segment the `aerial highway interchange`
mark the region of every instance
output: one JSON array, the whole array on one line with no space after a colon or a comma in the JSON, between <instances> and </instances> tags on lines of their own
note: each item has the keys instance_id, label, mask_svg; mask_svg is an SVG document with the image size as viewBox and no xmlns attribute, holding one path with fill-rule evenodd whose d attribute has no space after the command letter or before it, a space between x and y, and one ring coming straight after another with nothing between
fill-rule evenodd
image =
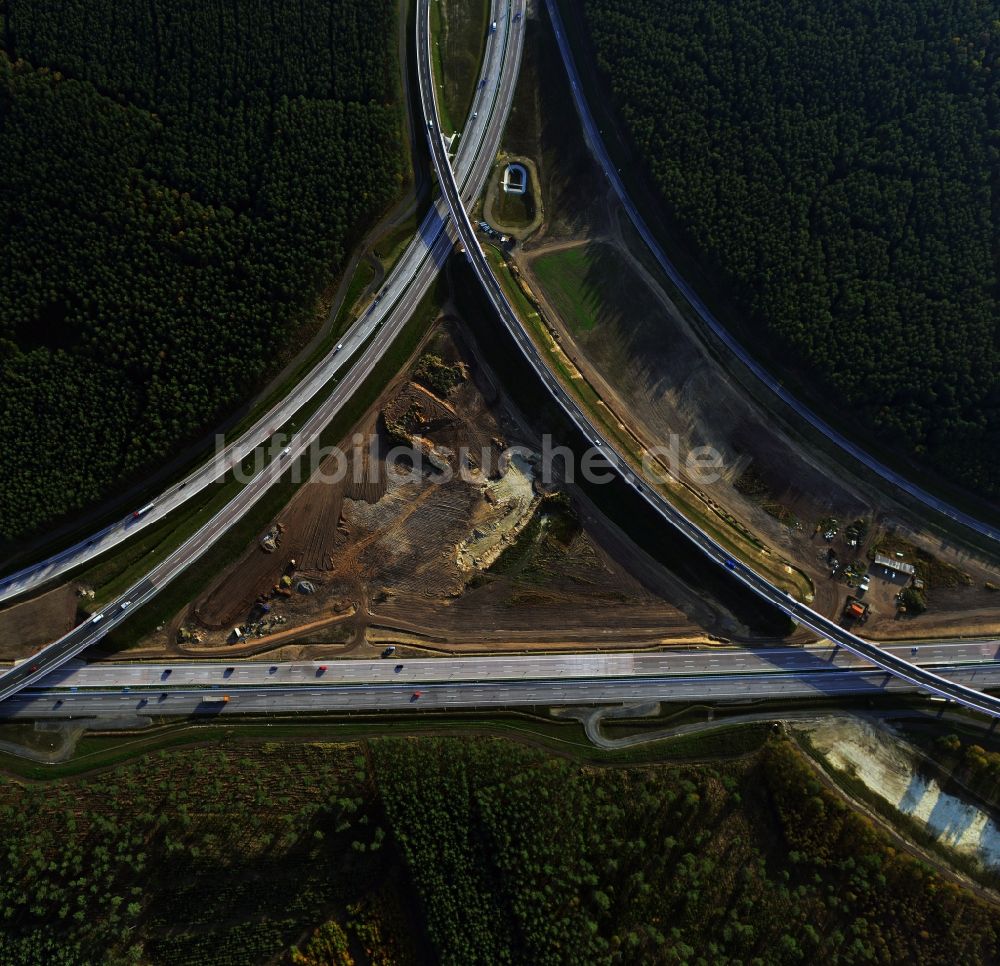
<instances>
[{"instance_id":1,"label":"aerial highway interchange","mask_svg":"<svg viewBox=\"0 0 1000 966\"><path fill-rule=\"evenodd\" d=\"M428 138L438 179L474 271L495 310L531 367L587 441L597 447L614 470L633 487L639 496L663 518L690 539L711 561L730 570L734 577L799 624L809 628L818 635L851 650L912 685L995 717L1000 716L1000 699L920 667L863 639L772 584L743 562L735 561L714 538L688 519L643 478L600 434L580 405L542 360L539 352L493 274L462 201L446 146L438 133L436 93L433 82L430 51L429 0L422 0L421 14L417 19L420 92L428 122Z\"/></svg>"},{"instance_id":2,"label":"aerial highway interchange","mask_svg":"<svg viewBox=\"0 0 1000 966\"><path fill-rule=\"evenodd\" d=\"M447 211L439 198L384 287L378 304L365 314L342 341L343 349L328 356L286 400L229 448L227 457L216 456L185 483L172 486L153 508L136 518L131 515L91 545L86 542L58 557L0 581L0 599L22 593L99 554L193 496L256 445L268 439L353 357L357 358L321 405L296 432L286 457L273 458L231 500L186 541L133 586L81 624L27 661L0 675L0 701L96 643L203 554L229 527L233 525L308 447L369 374L407 321L451 250L452 242L446 231ZM463 173L466 198L478 196L493 161L511 105L524 37L507 16L490 36L472 114L457 149L456 163ZM494 0L492 12L499 17L500 0Z\"/></svg>"},{"instance_id":3,"label":"aerial highway interchange","mask_svg":"<svg viewBox=\"0 0 1000 966\"><path fill-rule=\"evenodd\" d=\"M502 706L662 700L737 700L775 696L834 695L924 691L993 716L1000 716L1000 702L981 689L1000 686L996 642L947 642L882 648L855 635L764 580L679 513L604 440L571 395L545 365L489 267L465 208L477 197L491 167L509 112L521 58L523 1L493 0L491 16L500 26L490 34L475 103L452 162L441 135L430 59L429 0L421 0L416 24L420 91L431 152L442 194L374 303L343 339L343 351L331 353L282 401L215 459L164 492L148 509L41 563L0 581L0 599L20 595L110 548L191 498L278 430L343 369L339 383L295 435L286 458L274 458L223 509L136 584L90 620L0 677L0 715L65 717L116 714L177 714L385 708ZM500 319L541 380L580 431L642 498L719 566L797 622L833 644L809 649L703 650L668 653L366 661L283 664L113 664L59 667L91 646L194 561L298 458L365 378L405 323L450 251L454 231ZM594 129L587 138L655 255L657 247L628 200ZM551 11L585 128L588 116L555 10ZM231 700L206 707L205 697L222 689ZM970 526L968 522L943 505L935 508ZM995 540L996 533L980 525L977 531ZM705 307L684 287L699 312Z\"/></svg>"}]
</instances>

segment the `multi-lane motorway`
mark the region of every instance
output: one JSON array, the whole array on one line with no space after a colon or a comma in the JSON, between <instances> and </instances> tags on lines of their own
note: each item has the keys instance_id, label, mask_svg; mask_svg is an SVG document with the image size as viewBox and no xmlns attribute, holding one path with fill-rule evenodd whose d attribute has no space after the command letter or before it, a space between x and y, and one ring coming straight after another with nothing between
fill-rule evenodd
<instances>
[{"instance_id":1,"label":"multi-lane motorway","mask_svg":"<svg viewBox=\"0 0 1000 966\"><path fill-rule=\"evenodd\" d=\"M256 661L236 663L209 661L158 663L70 663L48 674L38 686L45 689L62 688L161 687L282 686L320 682L324 684L404 683L409 686L430 682L580 678L616 678L727 674L821 673L825 671L873 670L871 663L846 650L827 644L806 647L730 648L681 648L655 652L638 652L468 656L445 658L398 658L281 662ZM887 651L909 657L920 666L987 668L993 664L1000 670L1000 640L890 645Z\"/></svg>"},{"instance_id":2,"label":"multi-lane motorway","mask_svg":"<svg viewBox=\"0 0 1000 966\"><path fill-rule=\"evenodd\" d=\"M39 587L101 555L196 497L205 489L274 436L304 406L347 367L352 357L384 325L395 331L409 315L394 310L398 301L407 295L407 303L416 304L428 288L451 247L444 234L448 223L447 210L441 200L426 216L418 232L390 274L377 299L340 340L341 349L331 351L280 401L248 430L183 479L176 482L146 504L138 518L131 514L52 556L0 579L0 601L10 599ZM498 21L497 30L489 35L476 95L466 126L456 144L455 167L465 198L476 198L490 169L508 115L521 59L523 32L499 13L508 0L491 0L491 21ZM283 440L273 447L275 454L285 445Z\"/></svg>"},{"instance_id":3,"label":"multi-lane motorway","mask_svg":"<svg viewBox=\"0 0 1000 966\"><path fill-rule=\"evenodd\" d=\"M244 485L238 494L188 539L122 595L95 614L93 618L38 652L33 658L0 675L0 701L8 697L98 641L189 566L229 529L313 442L324 427L365 380L412 313L453 245L443 227L448 223L447 210L440 198L411 247L419 256L407 263L410 276L393 272L395 281L385 287L379 311L367 314L335 359L354 353L355 361L334 389L298 431L288 447L289 452L272 460ZM515 79L520 67L523 34L509 17L497 17L503 21L490 36L483 72L472 111L479 117L468 119L455 162L464 168L463 194L469 199L477 196L493 163L512 100ZM305 400L296 394L292 409L293 413Z\"/></svg>"},{"instance_id":4,"label":"multi-lane motorway","mask_svg":"<svg viewBox=\"0 0 1000 966\"><path fill-rule=\"evenodd\" d=\"M570 81L575 106L582 123L587 143L637 231L665 273L717 339L765 386L800 417L838 447L881 478L927 507L993 541L1000 541L1000 530L995 526L979 520L926 491L879 461L847 437L829 425L798 400L761 366L718 320L669 259L630 198L622 180L608 152L583 94L582 84L562 22L557 0L545 0L560 52Z\"/></svg>"},{"instance_id":5,"label":"multi-lane motorway","mask_svg":"<svg viewBox=\"0 0 1000 966\"><path fill-rule=\"evenodd\" d=\"M424 659L238 664L100 665L62 668L0 705L0 718L160 717L196 714L237 714L597 704L631 702L743 701L911 693L915 687L881 670L861 667L858 658L831 647L809 649L701 650L593 655L555 655ZM1000 685L997 641L975 644L925 645L922 660L937 664L952 677L986 686Z\"/></svg>"},{"instance_id":6,"label":"multi-lane motorway","mask_svg":"<svg viewBox=\"0 0 1000 966\"><path fill-rule=\"evenodd\" d=\"M1000 699L913 663L865 640L769 583L745 564L732 560L724 548L685 516L631 468L625 459L600 434L577 402L546 365L491 270L463 204L445 146L438 133L436 95L432 81L428 0L422 0L416 26L418 48L420 93L428 123L428 139L438 179L471 264L491 304L539 378L586 439L601 452L611 467L631 485L637 494L663 518L690 539L709 558L771 604L818 635L852 651L912 685L995 717L1000 717Z\"/></svg>"},{"instance_id":7,"label":"multi-lane motorway","mask_svg":"<svg viewBox=\"0 0 1000 966\"><path fill-rule=\"evenodd\" d=\"M490 302L540 378L580 430L644 500L716 562L779 609L833 643L833 648L677 651L656 654L558 655L427 660L273 664L96 665L52 671L119 623L204 552L303 451L374 366L425 290L415 283L387 293L385 307L356 347L357 361L298 434L287 457L278 457L253 478L230 504L143 579L91 621L0 678L0 716L87 716L456 707L656 701L735 700L924 690L999 717L1000 702L976 689L1000 686L997 642L961 642L880 648L853 635L767 583L747 567L728 558L724 550L680 514L628 466L596 430L541 359L490 270L464 208L468 199L476 196L492 161L510 105L519 62L523 0L506 5L473 107L479 118L479 145L463 174L461 147L456 158L457 177L440 136L429 52L428 0L422 0L417 23L420 90L434 163L444 196L437 209L438 229L425 237L425 251L413 281L429 280L452 243L440 229L449 214ZM467 128L465 147L474 141Z\"/></svg>"}]
</instances>

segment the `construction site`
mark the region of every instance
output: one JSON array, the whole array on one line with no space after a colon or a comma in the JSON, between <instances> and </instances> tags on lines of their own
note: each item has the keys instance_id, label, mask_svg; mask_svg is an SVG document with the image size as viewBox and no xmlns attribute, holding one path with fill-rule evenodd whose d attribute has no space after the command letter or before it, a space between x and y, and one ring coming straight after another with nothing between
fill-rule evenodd
<instances>
[{"instance_id":1,"label":"construction site","mask_svg":"<svg viewBox=\"0 0 1000 966\"><path fill-rule=\"evenodd\" d=\"M705 521L710 530L777 585L789 574L788 590L831 618L842 615L845 597L871 569L877 577L867 598L865 635L881 641L947 634L992 635L1000 632L1000 574L995 560L942 527L934 529L884 487L876 487L843 458L801 437L799 427L740 367L729 367L638 234L586 145L575 112L564 109L571 95L547 27L527 45L524 72L532 81L519 86L501 155L531 160L537 207L545 217L510 245L500 247L484 236L483 245L496 251L498 268L538 314L541 333L535 340L574 392L617 430L620 445L637 457L675 438L682 456L708 444L719 456L719 478L708 485L679 472L669 484L669 499L691 518ZM873 561L891 548L910 567L920 587L885 577ZM864 522L851 538L849 527Z\"/></svg>"},{"instance_id":2,"label":"construction site","mask_svg":"<svg viewBox=\"0 0 1000 966\"><path fill-rule=\"evenodd\" d=\"M545 649L650 648L736 638L747 632L724 608L691 589L642 552L571 487L542 483L538 473L538 439L506 399L460 321L451 318L433 332L409 370L392 384L334 456L330 456L258 538L186 608L129 652L137 656L158 654L293 657L375 656L391 644L402 653L438 654Z\"/></svg>"}]
</instances>

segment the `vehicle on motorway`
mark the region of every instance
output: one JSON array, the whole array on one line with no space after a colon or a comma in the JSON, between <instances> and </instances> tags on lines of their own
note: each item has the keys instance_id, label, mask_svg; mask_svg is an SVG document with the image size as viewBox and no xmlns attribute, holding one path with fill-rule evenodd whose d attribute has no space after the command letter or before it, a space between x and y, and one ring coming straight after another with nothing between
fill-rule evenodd
<instances>
[{"instance_id":1,"label":"vehicle on motorway","mask_svg":"<svg viewBox=\"0 0 1000 966\"><path fill-rule=\"evenodd\" d=\"M497 27L497 22L492 20L490 28L490 33L494 33L496 31Z\"/></svg>"},{"instance_id":2,"label":"vehicle on motorway","mask_svg":"<svg viewBox=\"0 0 1000 966\"><path fill-rule=\"evenodd\" d=\"M736 570L736 565L735 561L730 558L726 558L724 562L727 569L732 570Z\"/></svg>"},{"instance_id":3,"label":"vehicle on motorway","mask_svg":"<svg viewBox=\"0 0 1000 966\"><path fill-rule=\"evenodd\" d=\"M229 695L207 695L201 698L201 704L224 704L229 703L230 699Z\"/></svg>"},{"instance_id":4,"label":"vehicle on motorway","mask_svg":"<svg viewBox=\"0 0 1000 966\"><path fill-rule=\"evenodd\" d=\"M417 690L412 693L411 700L412 701L418 700L422 695L422 691Z\"/></svg>"},{"instance_id":5,"label":"vehicle on motorway","mask_svg":"<svg viewBox=\"0 0 1000 966\"><path fill-rule=\"evenodd\" d=\"M387 658L391 656L396 653L396 646L392 645L388 645L383 651L381 655L382 658Z\"/></svg>"},{"instance_id":6,"label":"vehicle on motorway","mask_svg":"<svg viewBox=\"0 0 1000 966\"><path fill-rule=\"evenodd\" d=\"M320 675L324 673L328 670L328 665L320 665L317 669L317 675Z\"/></svg>"},{"instance_id":7,"label":"vehicle on motorway","mask_svg":"<svg viewBox=\"0 0 1000 966\"><path fill-rule=\"evenodd\" d=\"M290 452L290 447L286 447L286 448L282 450L281 455L280 453L281 458L285 458L289 456Z\"/></svg>"},{"instance_id":8,"label":"vehicle on motorway","mask_svg":"<svg viewBox=\"0 0 1000 966\"><path fill-rule=\"evenodd\" d=\"M397 664L394 669L394 673L398 673L402 671L404 665L402 664Z\"/></svg>"},{"instance_id":9,"label":"vehicle on motorway","mask_svg":"<svg viewBox=\"0 0 1000 966\"><path fill-rule=\"evenodd\" d=\"M132 512L132 518L136 520L154 508L155 502L151 502L146 505Z\"/></svg>"},{"instance_id":10,"label":"vehicle on motorway","mask_svg":"<svg viewBox=\"0 0 1000 966\"><path fill-rule=\"evenodd\" d=\"M428 119L427 124L429 129L433 129L434 127L434 123L432 119Z\"/></svg>"},{"instance_id":11,"label":"vehicle on motorway","mask_svg":"<svg viewBox=\"0 0 1000 966\"><path fill-rule=\"evenodd\" d=\"M121 602L120 609L124 611L125 610L131 605L131 601L129 600L128 600Z\"/></svg>"},{"instance_id":12,"label":"vehicle on motorway","mask_svg":"<svg viewBox=\"0 0 1000 966\"><path fill-rule=\"evenodd\" d=\"M95 624L100 622L104 617L104 613L96 613L91 619L91 623Z\"/></svg>"},{"instance_id":13,"label":"vehicle on motorway","mask_svg":"<svg viewBox=\"0 0 1000 966\"><path fill-rule=\"evenodd\" d=\"M472 119L474 120L478 118L478 113L476 110L472 115Z\"/></svg>"},{"instance_id":14,"label":"vehicle on motorway","mask_svg":"<svg viewBox=\"0 0 1000 966\"><path fill-rule=\"evenodd\" d=\"M66 642L58 641L59 646L39 657L41 665L38 674L43 670L49 670L52 665L65 661L69 656L77 654L83 646L87 645L108 628L94 628L88 633L80 633L75 637L68 637ZM170 557L167 563L170 569L165 565L156 572L155 576L158 577L165 573L164 583L175 578L178 573L190 563L191 555L185 548L184 552ZM152 580L151 585L135 590L136 597L131 603L137 610L144 606L147 600L155 594L163 585L159 580ZM478 187L473 183L484 178L484 173L477 172L475 165L472 164L466 177L472 187L478 192ZM216 538L216 531L210 529L205 531L206 536L198 539L192 547L198 550L202 549L206 542L210 542ZM423 273L425 261L427 266L427 274L431 274L432 270L436 270L432 259L422 256L417 264L420 272ZM22 678L23 670L20 675L12 675L12 687L16 688L28 683ZM112 604L110 609L105 616L115 617L112 625L127 615L123 613L115 614L113 608L117 605ZM395 316L385 320L380 320L380 325L384 325L383 331L396 326ZM118 527L124 534L128 529L127 522L132 518L128 511L124 520L120 520ZM245 504L234 507L226 507L225 511L227 514L244 512ZM429 111L425 111L425 116L429 116L431 126L437 124L438 118ZM496 153L494 147L490 147L487 151L482 152L484 158L491 157ZM421 286L428 284L422 274L413 274ZM188 490L200 485L198 479L192 476L192 486ZM273 467L275 479L280 472L280 462L278 467ZM253 430L255 436L263 432L264 426ZM520 50L516 40L511 46L511 50ZM483 132L486 126L474 127L474 131ZM402 289L394 288L394 300ZM419 251L421 244L414 244L414 251ZM496 74L498 68L492 65L490 69ZM233 521L225 521L220 515L219 522L231 523ZM435 136L431 136L430 140L439 141L434 131ZM144 520L136 524L140 526L149 522ZM506 73L506 67L500 67L501 73ZM517 64L510 57L507 63ZM268 421L277 422L277 415L273 421L268 416ZM0 589L5 589L5 585L0 584ZM492 58L485 63L492 64ZM135 612L130 610L128 617ZM11 692L3 691L4 696ZM507 109L505 105L503 109L505 114ZM473 142L466 140L466 145ZM488 137L494 138L491 132ZM498 132L495 140L499 140ZM307 391L313 391L307 386ZM402 315L402 308L398 314ZM445 241L442 235L441 242ZM485 105L485 101L479 100ZM220 525L219 530L224 529Z\"/></svg>"},{"instance_id":15,"label":"vehicle on motorway","mask_svg":"<svg viewBox=\"0 0 1000 966\"><path fill-rule=\"evenodd\" d=\"M165 679L170 676L172 672L172 668L167 668L163 670L161 675L161 679Z\"/></svg>"},{"instance_id":16,"label":"vehicle on motorway","mask_svg":"<svg viewBox=\"0 0 1000 966\"><path fill-rule=\"evenodd\" d=\"M64 699L60 698L55 701L54 706L54 707L58 707L62 705Z\"/></svg>"},{"instance_id":17,"label":"vehicle on motorway","mask_svg":"<svg viewBox=\"0 0 1000 966\"><path fill-rule=\"evenodd\" d=\"M335 348L334 352L336 353L341 351L343 347L343 343L338 343Z\"/></svg>"}]
</instances>

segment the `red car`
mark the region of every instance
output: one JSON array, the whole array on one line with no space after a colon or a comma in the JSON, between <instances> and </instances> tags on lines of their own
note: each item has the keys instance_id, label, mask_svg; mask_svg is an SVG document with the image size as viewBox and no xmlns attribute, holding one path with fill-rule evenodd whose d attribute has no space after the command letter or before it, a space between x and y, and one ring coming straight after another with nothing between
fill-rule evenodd
<instances>
[{"instance_id":1,"label":"red car","mask_svg":"<svg viewBox=\"0 0 1000 966\"><path fill-rule=\"evenodd\" d=\"M422 692L418 690L413 692L411 700L416 700L420 698L422 694Z\"/></svg>"}]
</instances>

